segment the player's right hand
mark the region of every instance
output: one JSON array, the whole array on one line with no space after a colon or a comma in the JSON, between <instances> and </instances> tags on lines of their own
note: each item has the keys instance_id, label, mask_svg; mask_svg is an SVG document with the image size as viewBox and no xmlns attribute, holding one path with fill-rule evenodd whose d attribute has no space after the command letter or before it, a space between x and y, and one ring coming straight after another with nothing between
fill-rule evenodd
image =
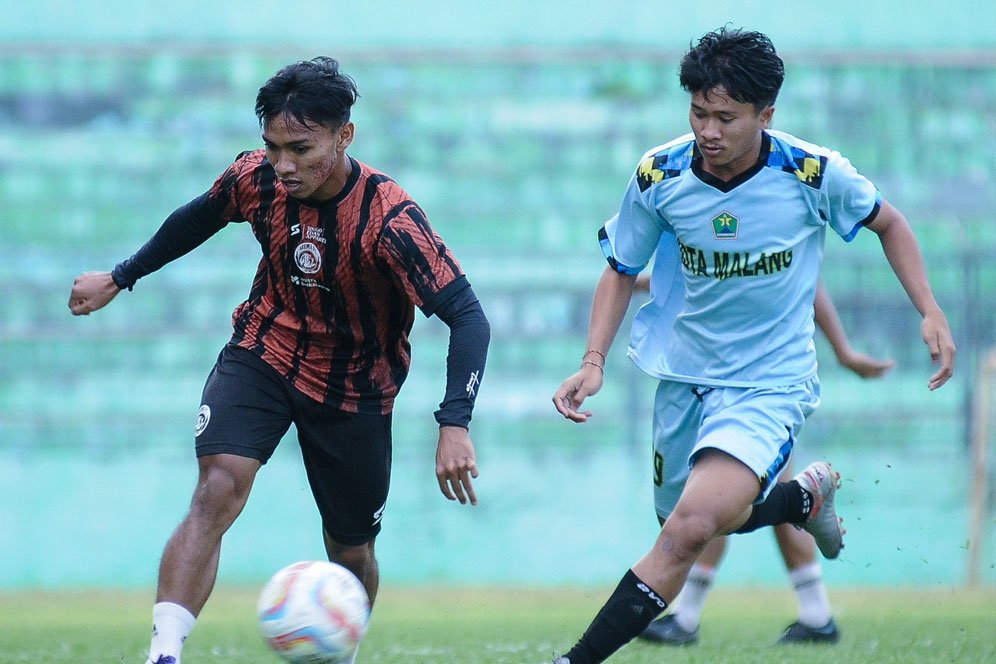
<instances>
[{"instance_id":1,"label":"player's right hand","mask_svg":"<svg viewBox=\"0 0 996 664\"><path fill-rule=\"evenodd\" d=\"M86 272L76 277L69 299L68 305L73 315L87 315L101 308L110 302L120 291L111 277L111 272Z\"/></svg>"},{"instance_id":2,"label":"player's right hand","mask_svg":"<svg viewBox=\"0 0 996 664\"><path fill-rule=\"evenodd\" d=\"M590 364L584 364L581 369L563 382L553 396L553 402L555 407L565 418L578 423L585 423L592 415L592 411L580 411L582 404L586 398L598 392L603 382L603 377L600 369Z\"/></svg>"}]
</instances>

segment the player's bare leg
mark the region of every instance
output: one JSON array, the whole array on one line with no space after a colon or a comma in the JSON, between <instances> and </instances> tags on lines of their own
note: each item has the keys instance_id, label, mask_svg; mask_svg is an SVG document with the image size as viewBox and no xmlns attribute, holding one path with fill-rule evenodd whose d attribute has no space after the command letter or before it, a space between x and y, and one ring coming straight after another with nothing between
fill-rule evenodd
<instances>
[{"instance_id":1,"label":"player's bare leg","mask_svg":"<svg viewBox=\"0 0 996 664\"><path fill-rule=\"evenodd\" d=\"M369 600L372 607L376 599L379 586L379 565L375 555L375 539L360 545L353 546L341 544L332 539L328 534L323 532L325 547L330 561L335 562L347 568L359 579L366 589Z\"/></svg>"},{"instance_id":2,"label":"player's bare leg","mask_svg":"<svg viewBox=\"0 0 996 664\"><path fill-rule=\"evenodd\" d=\"M758 478L748 467L738 460L722 452L707 449L700 453L691 470L686 486L672 514L668 517L654 546L633 568L633 572L668 602L673 601L680 591L691 567L714 537L732 532L745 523L751 512L751 506L759 491Z\"/></svg>"},{"instance_id":3,"label":"player's bare leg","mask_svg":"<svg viewBox=\"0 0 996 664\"><path fill-rule=\"evenodd\" d=\"M810 534L788 524L782 524L774 528L776 540L793 586L799 608L798 619L786 629L779 643L835 643L840 639L839 629L834 621L814 539ZM653 622L640 634L640 638L652 642L678 646L692 645L698 642L698 628L706 599L726 547L725 537L718 537L709 543L689 572L688 578L671 611ZM778 479L784 483L793 479L793 471L789 463Z\"/></svg>"},{"instance_id":4,"label":"player's bare leg","mask_svg":"<svg viewBox=\"0 0 996 664\"><path fill-rule=\"evenodd\" d=\"M371 608L373 607L379 587L379 565L375 555L375 539L360 545L345 545L335 541L323 530L323 535L326 551L330 561L338 563L349 570L359 579L366 589ZM354 664L358 654L357 650L344 664Z\"/></svg>"},{"instance_id":5,"label":"player's bare leg","mask_svg":"<svg viewBox=\"0 0 996 664\"><path fill-rule=\"evenodd\" d=\"M153 632L149 661L179 664L182 645L193 626L194 621L209 597L216 581L222 537L245 507L256 473L261 465L257 460L231 455L211 455L198 458L199 476L188 513L172 534L166 546L160 563Z\"/></svg>"},{"instance_id":6,"label":"player's bare leg","mask_svg":"<svg viewBox=\"0 0 996 664\"><path fill-rule=\"evenodd\" d=\"M687 579L669 613L654 621L638 636L642 639L657 643L678 646L693 645L698 642L698 629L705 603L710 591L715 575L727 548L726 536L719 536L710 541L689 571Z\"/></svg>"},{"instance_id":7,"label":"player's bare leg","mask_svg":"<svg viewBox=\"0 0 996 664\"><path fill-rule=\"evenodd\" d=\"M654 546L622 579L575 646L564 655L554 657L557 664L598 664L644 630L655 615L663 611L681 590L690 568L710 540L719 534L752 532L762 527L792 523L812 533L824 556L835 558L841 547L839 520L834 509L833 499L840 477L826 462L813 463L791 481L776 484L761 503L753 504L759 489L757 476L741 462L716 449L706 449L698 454L677 505L664 524Z\"/></svg>"},{"instance_id":8,"label":"player's bare leg","mask_svg":"<svg viewBox=\"0 0 996 664\"><path fill-rule=\"evenodd\" d=\"M649 552L626 573L581 638L569 652L554 659L559 664L596 664L603 661L620 647L642 632L647 626L679 593L693 564L705 547L715 536L733 531L753 520L764 526L760 519L753 519L753 502L759 492L759 482L754 472L741 462L716 449L706 449L698 454L677 504L665 522L655 543Z\"/></svg>"}]
</instances>

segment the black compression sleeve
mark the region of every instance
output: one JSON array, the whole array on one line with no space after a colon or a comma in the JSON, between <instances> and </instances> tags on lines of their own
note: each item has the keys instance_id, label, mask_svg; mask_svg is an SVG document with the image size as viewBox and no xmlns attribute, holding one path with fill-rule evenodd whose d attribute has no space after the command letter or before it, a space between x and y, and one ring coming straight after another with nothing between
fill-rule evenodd
<instances>
[{"instance_id":1,"label":"black compression sleeve","mask_svg":"<svg viewBox=\"0 0 996 664\"><path fill-rule=\"evenodd\" d=\"M214 212L206 193L171 213L153 237L130 258L119 263L112 272L112 279L119 288L131 290L137 280L159 269L169 262L186 254L204 242L228 224Z\"/></svg>"},{"instance_id":2,"label":"black compression sleeve","mask_svg":"<svg viewBox=\"0 0 996 664\"><path fill-rule=\"evenodd\" d=\"M450 329L449 344L447 358L447 375L445 395L439 410L435 412L435 419L442 426L468 427L484 371L490 337L490 325L472 288L465 278L461 277L462 283L453 284L454 288L435 303L434 312Z\"/></svg>"}]
</instances>

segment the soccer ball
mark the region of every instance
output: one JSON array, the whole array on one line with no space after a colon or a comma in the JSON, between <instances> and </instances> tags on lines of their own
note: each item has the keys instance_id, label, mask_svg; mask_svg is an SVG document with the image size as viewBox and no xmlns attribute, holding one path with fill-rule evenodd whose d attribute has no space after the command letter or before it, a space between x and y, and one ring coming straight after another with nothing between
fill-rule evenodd
<instances>
[{"instance_id":1,"label":"soccer ball","mask_svg":"<svg viewBox=\"0 0 996 664\"><path fill-rule=\"evenodd\" d=\"M294 664L338 664L349 660L355 651L365 631L370 613L370 606L368 596L361 582L349 571L340 565L325 561L306 561L292 564L278 571L265 585L258 600L257 611L260 629L264 638L272 649L285 660Z\"/></svg>"}]
</instances>

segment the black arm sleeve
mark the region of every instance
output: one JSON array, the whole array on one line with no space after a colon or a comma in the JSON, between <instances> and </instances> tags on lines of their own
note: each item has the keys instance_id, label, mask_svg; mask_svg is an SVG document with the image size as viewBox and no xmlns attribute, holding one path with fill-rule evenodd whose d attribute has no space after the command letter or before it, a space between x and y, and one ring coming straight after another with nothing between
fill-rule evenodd
<instances>
[{"instance_id":1,"label":"black arm sleeve","mask_svg":"<svg viewBox=\"0 0 996 664\"><path fill-rule=\"evenodd\" d=\"M211 207L207 192L171 213L153 237L130 258L119 263L112 272L112 279L119 288L131 290L137 280L159 269L169 262L186 254L204 242L228 224Z\"/></svg>"},{"instance_id":2,"label":"black arm sleeve","mask_svg":"<svg viewBox=\"0 0 996 664\"><path fill-rule=\"evenodd\" d=\"M439 410L435 412L435 419L442 426L468 427L484 371L490 337L490 325L471 286L464 276L460 278L441 293L442 297L435 303L434 314L450 328L449 344L447 358L447 374L445 395Z\"/></svg>"}]
</instances>

